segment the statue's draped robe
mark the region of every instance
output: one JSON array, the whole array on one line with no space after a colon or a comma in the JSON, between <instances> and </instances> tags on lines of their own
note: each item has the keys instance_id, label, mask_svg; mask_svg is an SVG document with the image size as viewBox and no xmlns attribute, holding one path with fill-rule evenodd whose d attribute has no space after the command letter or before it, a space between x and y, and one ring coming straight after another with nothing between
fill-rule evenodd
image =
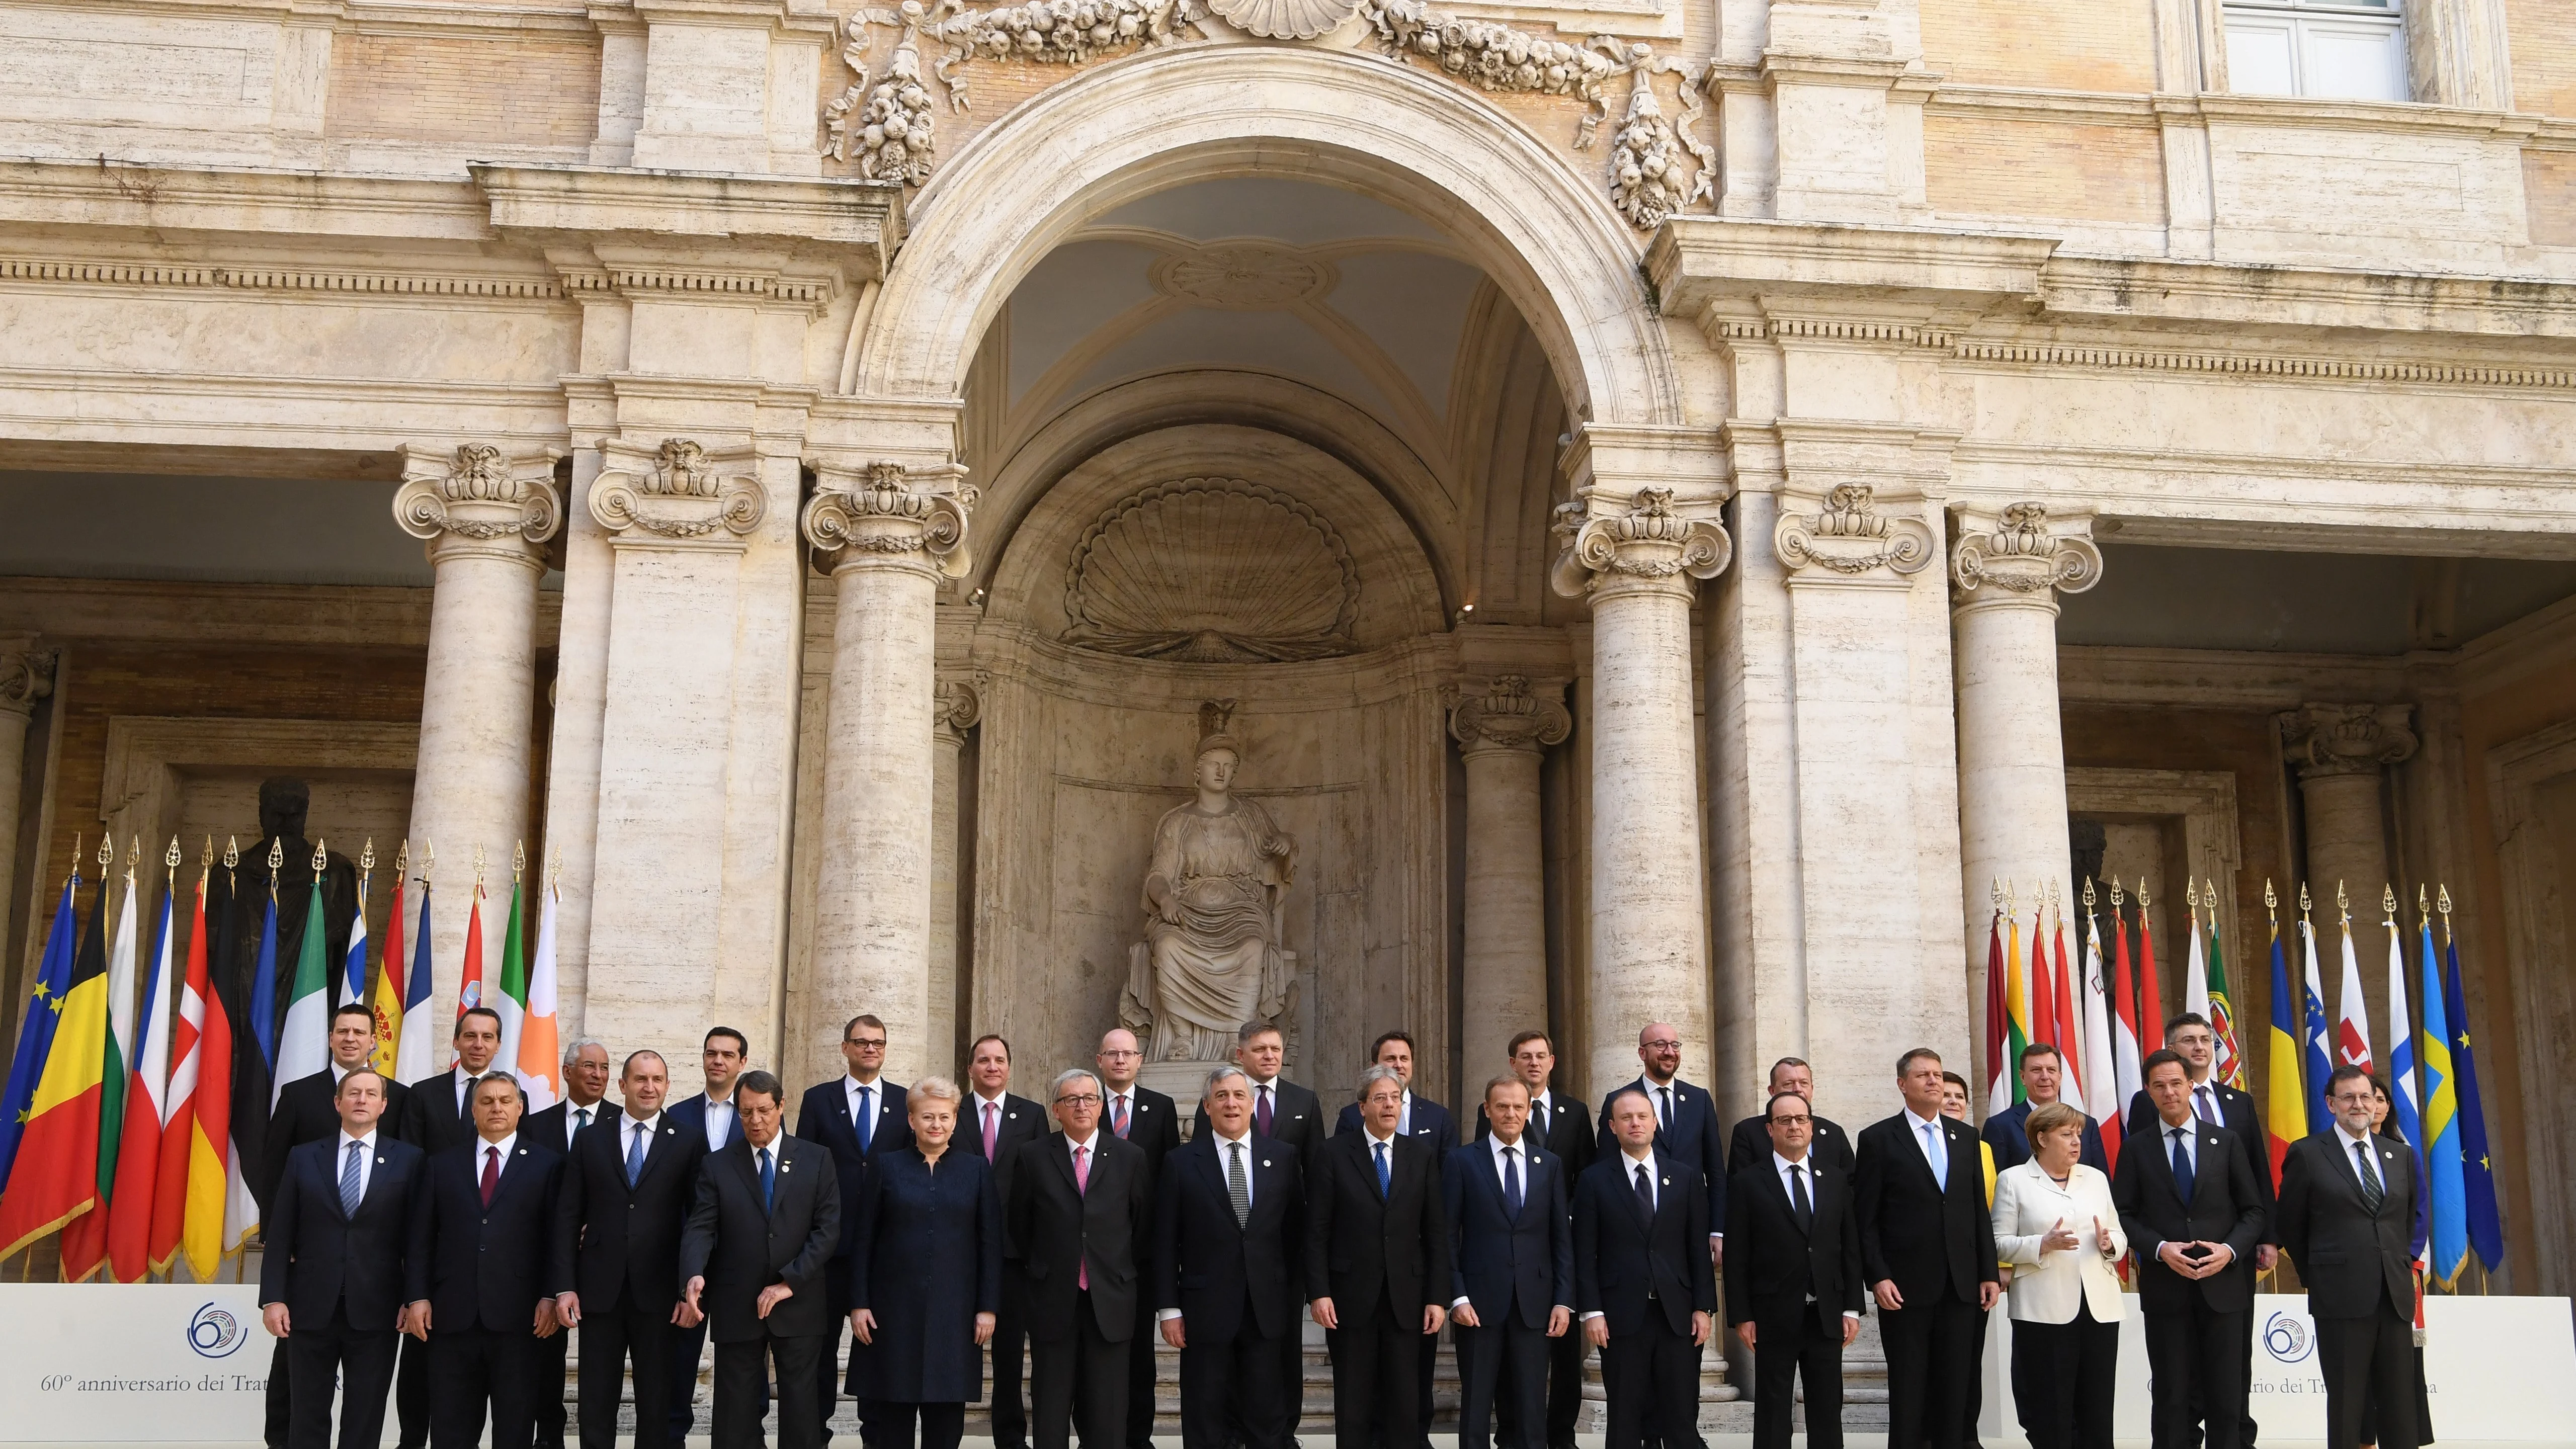
<instances>
[{"instance_id":1,"label":"statue's draped robe","mask_svg":"<svg viewBox=\"0 0 2576 1449\"><path fill-rule=\"evenodd\" d=\"M1131 992L1152 1014L1151 1060L1227 1060L1244 1021L1277 1013L1287 984L1276 918L1276 900L1294 876L1294 842L1257 802L1233 797L1224 813L1208 814L1191 802L1168 811L1157 824L1143 903L1147 914L1145 981L1131 983ZM1166 920L1155 899L1158 886L1176 919Z\"/></svg>"}]
</instances>

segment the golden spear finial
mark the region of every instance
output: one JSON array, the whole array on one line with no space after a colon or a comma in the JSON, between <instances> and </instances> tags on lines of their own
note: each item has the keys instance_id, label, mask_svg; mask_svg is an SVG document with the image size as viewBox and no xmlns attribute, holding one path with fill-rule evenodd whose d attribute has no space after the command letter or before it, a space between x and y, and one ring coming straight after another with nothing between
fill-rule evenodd
<instances>
[{"instance_id":1,"label":"golden spear finial","mask_svg":"<svg viewBox=\"0 0 2576 1449\"><path fill-rule=\"evenodd\" d=\"M2006 878L2004 885L2004 892L2005 908L2008 916L2017 913L2017 902L2015 888L2011 878Z\"/></svg>"},{"instance_id":2,"label":"golden spear finial","mask_svg":"<svg viewBox=\"0 0 2576 1449\"><path fill-rule=\"evenodd\" d=\"M2348 926L2349 918L2349 898L2345 882L2339 878L2337 884L2337 902L2339 914L2343 922Z\"/></svg>"},{"instance_id":3,"label":"golden spear finial","mask_svg":"<svg viewBox=\"0 0 2576 1449\"><path fill-rule=\"evenodd\" d=\"M2451 919L2452 905L2446 884L2439 888L2437 899L2439 911L2443 919L2446 946L2452 938L2452 926Z\"/></svg>"},{"instance_id":4,"label":"golden spear finial","mask_svg":"<svg viewBox=\"0 0 2576 1449\"><path fill-rule=\"evenodd\" d=\"M2096 893L2094 879L2088 875L2085 879L2082 901L2086 908L2087 916L2091 915L2096 904Z\"/></svg>"},{"instance_id":5,"label":"golden spear finial","mask_svg":"<svg viewBox=\"0 0 2576 1449\"><path fill-rule=\"evenodd\" d=\"M2116 915L2124 903L2126 897L2118 877L2113 877L2111 881L2110 894L2111 901Z\"/></svg>"},{"instance_id":6,"label":"golden spear finial","mask_svg":"<svg viewBox=\"0 0 2576 1449\"><path fill-rule=\"evenodd\" d=\"M129 848L125 858L125 875L130 891L136 876L136 868L140 859L140 839L138 834L130 837Z\"/></svg>"},{"instance_id":7,"label":"golden spear finial","mask_svg":"<svg viewBox=\"0 0 2576 1449\"><path fill-rule=\"evenodd\" d=\"M174 834L165 853L165 862L171 879L175 882L175 871L184 859L178 837Z\"/></svg>"},{"instance_id":8,"label":"golden spear finial","mask_svg":"<svg viewBox=\"0 0 2576 1449\"><path fill-rule=\"evenodd\" d=\"M103 879L110 873L113 861L112 832L103 835L96 857Z\"/></svg>"},{"instance_id":9,"label":"golden spear finial","mask_svg":"<svg viewBox=\"0 0 2576 1449\"><path fill-rule=\"evenodd\" d=\"M2419 919L2429 921L2431 914L2428 898L2428 888L2425 883L2419 882L2418 897L2418 909Z\"/></svg>"},{"instance_id":10,"label":"golden spear finial","mask_svg":"<svg viewBox=\"0 0 2576 1449\"><path fill-rule=\"evenodd\" d=\"M407 837L399 845L395 869L398 881L408 877L409 869L408 865L409 847Z\"/></svg>"},{"instance_id":11,"label":"golden spear finial","mask_svg":"<svg viewBox=\"0 0 2576 1449\"><path fill-rule=\"evenodd\" d=\"M239 862L239 856L237 836L228 835L227 844L222 859L229 873L237 869Z\"/></svg>"},{"instance_id":12,"label":"golden spear finial","mask_svg":"<svg viewBox=\"0 0 2576 1449\"><path fill-rule=\"evenodd\" d=\"M2197 883L2187 876L2186 881L2186 900L2191 914L2196 919L2200 898Z\"/></svg>"},{"instance_id":13,"label":"golden spear finial","mask_svg":"<svg viewBox=\"0 0 2576 1449\"><path fill-rule=\"evenodd\" d=\"M371 875L375 860L372 844L372 836L367 836L365 841L359 863L362 873Z\"/></svg>"},{"instance_id":14,"label":"golden spear finial","mask_svg":"<svg viewBox=\"0 0 2576 1449\"><path fill-rule=\"evenodd\" d=\"M2383 910L2387 925L2396 926L2397 903L2392 884L2384 885L2383 894Z\"/></svg>"},{"instance_id":15,"label":"golden spear finial","mask_svg":"<svg viewBox=\"0 0 2576 1449\"><path fill-rule=\"evenodd\" d=\"M313 856L311 862L317 884L321 879L327 866L327 856L326 843L317 837Z\"/></svg>"},{"instance_id":16,"label":"golden spear finial","mask_svg":"<svg viewBox=\"0 0 2576 1449\"><path fill-rule=\"evenodd\" d=\"M479 843L475 847L473 861L473 874L475 895L480 896L486 860L484 847Z\"/></svg>"},{"instance_id":17,"label":"golden spear finial","mask_svg":"<svg viewBox=\"0 0 2576 1449\"><path fill-rule=\"evenodd\" d=\"M434 872L435 859L434 842L424 840L422 852L422 860L417 877L426 884L430 882Z\"/></svg>"},{"instance_id":18,"label":"golden spear finial","mask_svg":"<svg viewBox=\"0 0 2576 1449\"><path fill-rule=\"evenodd\" d=\"M512 866L514 886L523 882L527 864L524 840L514 842L514 850Z\"/></svg>"},{"instance_id":19,"label":"golden spear finial","mask_svg":"<svg viewBox=\"0 0 2576 1449\"><path fill-rule=\"evenodd\" d=\"M2141 876L2135 893L2137 902L2143 914L2151 905L2145 879Z\"/></svg>"},{"instance_id":20,"label":"golden spear finial","mask_svg":"<svg viewBox=\"0 0 2576 1449\"><path fill-rule=\"evenodd\" d=\"M214 857L210 832L205 836L201 856L201 882L210 875Z\"/></svg>"}]
</instances>

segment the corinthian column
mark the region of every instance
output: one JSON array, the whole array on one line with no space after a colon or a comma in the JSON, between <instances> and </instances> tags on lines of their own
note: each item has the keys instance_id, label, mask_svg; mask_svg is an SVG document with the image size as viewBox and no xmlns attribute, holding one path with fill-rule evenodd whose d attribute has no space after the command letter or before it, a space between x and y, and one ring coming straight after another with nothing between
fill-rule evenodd
<instances>
[{"instance_id":1,"label":"corinthian column","mask_svg":"<svg viewBox=\"0 0 2576 1449\"><path fill-rule=\"evenodd\" d=\"M2065 889L2070 872L2064 754L2059 712L2056 624L2059 593L2089 590L2102 576L2102 556L2090 538L2089 515L2053 516L2045 503L2021 502L2002 506L1962 505L1952 508L1955 542L1951 557L1961 847L1968 979L1981 988L1992 881L2009 878L2029 900L2053 881Z\"/></svg>"},{"instance_id":2,"label":"corinthian column","mask_svg":"<svg viewBox=\"0 0 2576 1449\"><path fill-rule=\"evenodd\" d=\"M1588 1091L1597 1092L1635 1075L1634 1032L1649 1021L1666 1020L1679 1029L1687 1051L1707 1051L1711 1025L1697 783L1690 617L1695 580L1716 576L1731 558L1732 543L1718 522L1677 513L1670 488L1638 488L1621 496L1596 484L1560 509L1559 532L1566 544L1551 572L1551 585L1567 596L1588 596L1592 610L1590 915L1586 968Z\"/></svg>"},{"instance_id":3,"label":"corinthian column","mask_svg":"<svg viewBox=\"0 0 2576 1449\"><path fill-rule=\"evenodd\" d=\"M1461 1029L1466 1061L1500 1051L1514 1032L1527 1029L1548 1030L1540 779L1542 750L1565 740L1571 719L1558 699L1536 695L1523 675L1503 675L1484 692L1466 697L1453 710L1450 729L1461 745L1467 780L1464 877L1464 986Z\"/></svg>"},{"instance_id":4,"label":"corinthian column","mask_svg":"<svg viewBox=\"0 0 2576 1449\"><path fill-rule=\"evenodd\" d=\"M6 903L15 881L14 874L25 743L36 702L52 692L56 656L49 650L39 650L32 635L0 636L0 917L5 917ZM35 910L44 907L41 885L31 896Z\"/></svg>"},{"instance_id":5,"label":"corinthian column","mask_svg":"<svg viewBox=\"0 0 2576 1449\"><path fill-rule=\"evenodd\" d=\"M961 967L958 880L962 752L966 733L980 720L982 676L939 677L933 700L933 768L927 1023L922 1059L928 1072L953 1075L958 975Z\"/></svg>"},{"instance_id":6,"label":"corinthian column","mask_svg":"<svg viewBox=\"0 0 2576 1449\"><path fill-rule=\"evenodd\" d=\"M468 443L448 449L402 448L404 480L392 504L398 526L425 543L435 573L410 838L434 848L453 884L468 881L478 849L491 876L506 868L527 830L536 597L545 542L561 523L560 506L552 486L553 458L544 454L507 455L497 446ZM454 905L433 913L433 947L437 961L461 960L469 913L453 895ZM495 961L506 913L486 911L484 951Z\"/></svg>"},{"instance_id":7,"label":"corinthian column","mask_svg":"<svg viewBox=\"0 0 2576 1449\"><path fill-rule=\"evenodd\" d=\"M2281 718L2285 741L2297 773L2303 801L2308 879L2319 901L2332 901L2337 882L2346 883L2358 919L2373 918L2382 891L2390 882L2382 808L2384 769L2412 757L2419 742L2409 726L2411 708L2403 704L2382 705L2311 703Z\"/></svg>"},{"instance_id":8,"label":"corinthian column","mask_svg":"<svg viewBox=\"0 0 2576 1449\"><path fill-rule=\"evenodd\" d=\"M826 469L802 520L808 541L833 556L836 616L825 748L823 849L815 924L814 982L830 1023L868 1011L884 1020L890 1037L886 1069L898 1081L918 1074L932 1057L932 921L934 865L934 647L936 591L942 579L965 572L967 516L975 496L953 465L919 469L882 461L856 477Z\"/></svg>"}]
</instances>

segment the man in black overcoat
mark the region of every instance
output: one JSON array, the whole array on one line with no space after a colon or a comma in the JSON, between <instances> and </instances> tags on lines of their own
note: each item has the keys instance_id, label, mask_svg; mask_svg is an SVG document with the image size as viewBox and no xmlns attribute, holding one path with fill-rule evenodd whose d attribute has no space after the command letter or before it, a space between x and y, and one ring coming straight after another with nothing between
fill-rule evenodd
<instances>
[{"instance_id":1,"label":"man in black overcoat","mask_svg":"<svg viewBox=\"0 0 2576 1449\"><path fill-rule=\"evenodd\" d=\"M1700 1354L1710 1336L1718 1300L1707 1242L1712 1228L1698 1170L1679 1161L1659 1144L1655 1101L1641 1088L1616 1091L1604 1104L1615 1148L1597 1160L1577 1186L1574 1208L1576 1303L1587 1342L1600 1349L1609 1415L1607 1449L1633 1449L1658 1439L1671 1444L1696 1435Z\"/></svg>"},{"instance_id":2,"label":"man in black overcoat","mask_svg":"<svg viewBox=\"0 0 2576 1449\"><path fill-rule=\"evenodd\" d=\"M1101 1083L1088 1069L1061 1073L1053 1084L1053 1111L1062 1131L1022 1145L1014 1156L1005 1202L1005 1237L1020 1253L1026 1279L1025 1318L1031 1346L1031 1418L1036 1449L1066 1449L1072 1429L1089 1445L1122 1445L1127 1431L1127 1359L1134 1340L1153 1211L1142 1150L1101 1130Z\"/></svg>"},{"instance_id":3,"label":"man in black overcoat","mask_svg":"<svg viewBox=\"0 0 2576 1449\"><path fill-rule=\"evenodd\" d=\"M1402 1075L1382 1063L1363 1070L1359 1081L1360 1131L1338 1132L1327 1141L1308 1191L1307 1278L1313 1316L1326 1330L1333 1367L1335 1437L1340 1449L1410 1449L1419 1441L1418 1376L1424 1339L1439 1332L1454 1284L1433 1149L1425 1139L1398 1131L1406 1093Z\"/></svg>"},{"instance_id":4,"label":"man in black overcoat","mask_svg":"<svg viewBox=\"0 0 2576 1449\"><path fill-rule=\"evenodd\" d=\"M832 1320L819 1354L815 1401L824 1443L832 1438L829 1423L841 1386L841 1336L850 1312L851 1255L856 1244L855 1219L868 1164L876 1155L913 1146L905 1088L881 1077L889 1036L881 1018L863 1013L845 1023L840 1044L846 1067L843 1077L808 1087L799 1105L795 1135L826 1148L835 1165L843 1208L840 1240L835 1249L826 1290L832 1304ZM873 1443L869 1403L863 1399L856 1405L864 1442Z\"/></svg>"},{"instance_id":5,"label":"man in black overcoat","mask_svg":"<svg viewBox=\"0 0 2576 1449\"><path fill-rule=\"evenodd\" d=\"M984 1157L994 1170L997 1192L1006 1203L1019 1148L1046 1135L1046 1110L1036 1102L1008 1091L1013 1069L1011 1046L1002 1036L988 1033L969 1045L968 1087L954 1141L968 1151ZM991 1375L991 1426L995 1449L1027 1449L1027 1416L1022 1390L1028 1348L1024 1307L1027 1285L1022 1259L1006 1228L1000 1313L988 1346Z\"/></svg>"},{"instance_id":6,"label":"man in black overcoat","mask_svg":"<svg viewBox=\"0 0 2576 1449\"><path fill-rule=\"evenodd\" d=\"M1247 1072L1253 1087L1252 1125L1256 1134L1282 1143L1298 1155L1302 1180L1311 1186L1318 1179L1319 1155L1328 1132L1320 1097L1311 1089L1284 1078L1285 1040L1282 1030L1271 1022L1255 1018L1242 1024L1232 1059ZM1293 1444L1303 1414L1304 1340L1302 1323L1281 1338L1283 1387L1279 1436L1283 1442ZM1209 1121L1203 1105L1196 1113L1192 1135L1205 1134Z\"/></svg>"},{"instance_id":7,"label":"man in black overcoat","mask_svg":"<svg viewBox=\"0 0 2576 1449\"><path fill-rule=\"evenodd\" d=\"M1730 1185L1728 1239L1734 1245L1736 1266L1724 1283L1728 1314L1739 1340L1755 1357L1755 1449L1786 1449L1792 1440L1792 1407L1799 1378L1804 1380L1808 1449L1841 1449L1842 1353L1859 1333L1863 1275L1850 1174L1820 1158L1814 1149L1812 1109L1805 1094L1784 1088L1767 1103L1769 1146L1760 1162L1746 1166Z\"/></svg>"},{"instance_id":8,"label":"man in black overcoat","mask_svg":"<svg viewBox=\"0 0 2576 1449\"><path fill-rule=\"evenodd\" d=\"M618 1105L603 1098L615 1072L605 1044L583 1037L565 1044L562 1067L565 1098L523 1117L520 1130L534 1141L549 1145L568 1158L577 1133L601 1122L614 1123L619 1115ZM560 1332L542 1338L537 1346L539 1382L550 1387L538 1396L533 1449L563 1449L569 1408L561 1386L566 1378L567 1355L572 1334Z\"/></svg>"},{"instance_id":9,"label":"man in black overcoat","mask_svg":"<svg viewBox=\"0 0 2576 1449\"><path fill-rule=\"evenodd\" d=\"M560 1369L549 1383L544 1372L555 1363L534 1341L561 1335L543 1274L564 1158L549 1142L521 1134L526 1096L512 1074L495 1071L478 1080L471 1105L478 1140L429 1155L425 1203L409 1258L406 1331L425 1345L434 1449L473 1449L481 1442L488 1407L495 1449L521 1449L532 1442L537 1407L545 1398L562 1398Z\"/></svg>"},{"instance_id":10,"label":"man in black overcoat","mask_svg":"<svg viewBox=\"0 0 2576 1449\"><path fill-rule=\"evenodd\" d=\"M1280 1339L1298 1334L1305 1276L1304 1186L1300 1160L1291 1148L1252 1129L1253 1083L1243 1068L1230 1065L1211 1073L1201 1104L1208 1124L1166 1158L1159 1178L1152 1260L1153 1286L1162 1338L1180 1351L1183 1449L1226 1449L1238 1432L1249 1449L1283 1449L1281 1398L1286 1389Z\"/></svg>"},{"instance_id":11,"label":"man in black overcoat","mask_svg":"<svg viewBox=\"0 0 2576 1449\"><path fill-rule=\"evenodd\" d=\"M2153 1439L2157 1449L2187 1449L2200 1438L2204 1417L2208 1449L2239 1449L2248 1388L2238 1347L2254 1295L2253 1252L2267 1224L2247 1147L2233 1132L2194 1117L2184 1060L2171 1050L2159 1050L2145 1059L2145 1088L2159 1112L2154 1131L2126 1141L2111 1188L2139 1270L2137 1280L2151 1374Z\"/></svg>"},{"instance_id":12,"label":"man in black overcoat","mask_svg":"<svg viewBox=\"0 0 2576 1449\"><path fill-rule=\"evenodd\" d=\"M2375 1399L2379 1445L2418 1444L2411 1325L2416 1291L2410 1241L2418 1185L2411 1155L2392 1140L2371 1133L2372 1086L2365 1070L2348 1064L2332 1073L2327 1092L2336 1125L2293 1144L2284 1162L2278 1206L2278 1234L2306 1286L2326 1393L2329 1449L2352 1449L2358 1442L2364 1403Z\"/></svg>"},{"instance_id":13,"label":"man in black overcoat","mask_svg":"<svg viewBox=\"0 0 2576 1449\"><path fill-rule=\"evenodd\" d=\"M1109 1134L1138 1146L1145 1156L1149 1194L1159 1185L1161 1166L1168 1154L1180 1145L1178 1106L1170 1096L1141 1085L1137 1079L1144 1061L1141 1046L1133 1032L1116 1027L1102 1036L1095 1058L1105 1096L1102 1122ZM1152 1335L1155 1307L1152 1293L1139 1293L1139 1324L1129 1356L1128 1424L1127 1449L1150 1449L1155 1417L1155 1355Z\"/></svg>"},{"instance_id":14,"label":"man in black overcoat","mask_svg":"<svg viewBox=\"0 0 2576 1449\"><path fill-rule=\"evenodd\" d=\"M1891 1443L1961 1449L1963 1442L1966 1387L1978 1372L1979 1324L2000 1295L1997 1249L1984 1189L1979 1141L1967 1125L1942 1115L1942 1063L1935 1052L1919 1047L1904 1054L1896 1068L1905 1108L1860 1133L1854 1177L1856 1216L1865 1274L1880 1311L1888 1367Z\"/></svg>"}]
</instances>

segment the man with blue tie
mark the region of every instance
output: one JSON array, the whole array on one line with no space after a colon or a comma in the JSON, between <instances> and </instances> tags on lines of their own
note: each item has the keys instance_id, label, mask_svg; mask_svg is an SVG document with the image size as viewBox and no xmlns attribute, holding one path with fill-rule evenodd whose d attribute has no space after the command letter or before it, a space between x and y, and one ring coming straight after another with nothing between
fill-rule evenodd
<instances>
[{"instance_id":1,"label":"man with blue tie","mask_svg":"<svg viewBox=\"0 0 2576 1449\"><path fill-rule=\"evenodd\" d=\"M1405 1095L1403 1077L1382 1063L1363 1070L1359 1082L1360 1130L1333 1134L1321 1155L1318 1176L1308 1189L1307 1280L1312 1316L1326 1330L1333 1367L1335 1436L1338 1449L1409 1449L1421 1436L1416 1394L1424 1341L1439 1333L1454 1286L1435 1154L1426 1140L1399 1133L1399 1114Z\"/></svg>"},{"instance_id":2,"label":"man with blue tie","mask_svg":"<svg viewBox=\"0 0 2576 1449\"><path fill-rule=\"evenodd\" d=\"M1437 1102L1415 1096L1411 1088L1415 1064L1415 1046L1409 1033L1399 1028L1382 1032L1371 1047L1372 1064L1392 1070L1404 1089L1395 1127L1396 1133L1429 1145L1435 1178L1445 1165L1449 1152L1459 1141L1449 1109ZM1421 1449L1428 1449L1433 1411L1433 1385L1439 1340L1428 1335L1421 1341L1416 1386L1416 1407ZM1335 1134L1360 1132L1363 1117L1359 1104L1346 1104L1337 1118Z\"/></svg>"},{"instance_id":3,"label":"man with blue tie","mask_svg":"<svg viewBox=\"0 0 2576 1449\"><path fill-rule=\"evenodd\" d=\"M1506 1073L1487 1083L1482 1113L1488 1132L1478 1142L1453 1149L1441 1183L1452 1238L1453 1302L1463 1391L1459 1449L1488 1449L1498 1388L1514 1397L1509 1449L1544 1449L1548 1347L1569 1331L1574 1295L1571 1225L1565 1164L1528 1135L1531 1089L1520 1076Z\"/></svg>"},{"instance_id":4,"label":"man with blue tie","mask_svg":"<svg viewBox=\"0 0 2576 1449\"><path fill-rule=\"evenodd\" d=\"M671 1105L667 1116L680 1131L702 1133L707 1155L720 1152L737 1138L739 1131L734 1095L736 1079L747 1063L747 1038L734 1028L719 1026L710 1029L701 1041L705 1093ZM676 1329L672 1337L673 1435L675 1442L686 1438L695 1428L694 1389L707 1331L703 1320Z\"/></svg>"},{"instance_id":5,"label":"man with blue tie","mask_svg":"<svg viewBox=\"0 0 2576 1449\"><path fill-rule=\"evenodd\" d=\"M882 1021L873 1014L860 1014L844 1024L841 1047L847 1069L843 1078L809 1087L800 1102L795 1136L828 1149L834 1164L844 1211L825 1291L830 1300L830 1318L818 1356L815 1405L822 1422L821 1443L831 1440L829 1424L841 1384L841 1334L850 1315L851 1254L858 1246L853 1233L854 1205L860 1202L866 1172L872 1157L913 1146L905 1088L881 1079L889 1035ZM864 1443L873 1443L871 1402L863 1399L856 1405Z\"/></svg>"},{"instance_id":6,"label":"man with blue tie","mask_svg":"<svg viewBox=\"0 0 2576 1449\"><path fill-rule=\"evenodd\" d=\"M1918 1047L1903 1054L1896 1068L1904 1105L1899 1113L1862 1130L1857 1146L1853 1195L1864 1274L1879 1307L1888 1368L1891 1444L1961 1449L1965 1441L1964 1400L1967 1386L1979 1370L1976 1350L1983 1315L2000 1295L1997 1247L1985 1195L1978 1140L1967 1126L1942 1114L1943 1068L1937 1052Z\"/></svg>"}]
</instances>

